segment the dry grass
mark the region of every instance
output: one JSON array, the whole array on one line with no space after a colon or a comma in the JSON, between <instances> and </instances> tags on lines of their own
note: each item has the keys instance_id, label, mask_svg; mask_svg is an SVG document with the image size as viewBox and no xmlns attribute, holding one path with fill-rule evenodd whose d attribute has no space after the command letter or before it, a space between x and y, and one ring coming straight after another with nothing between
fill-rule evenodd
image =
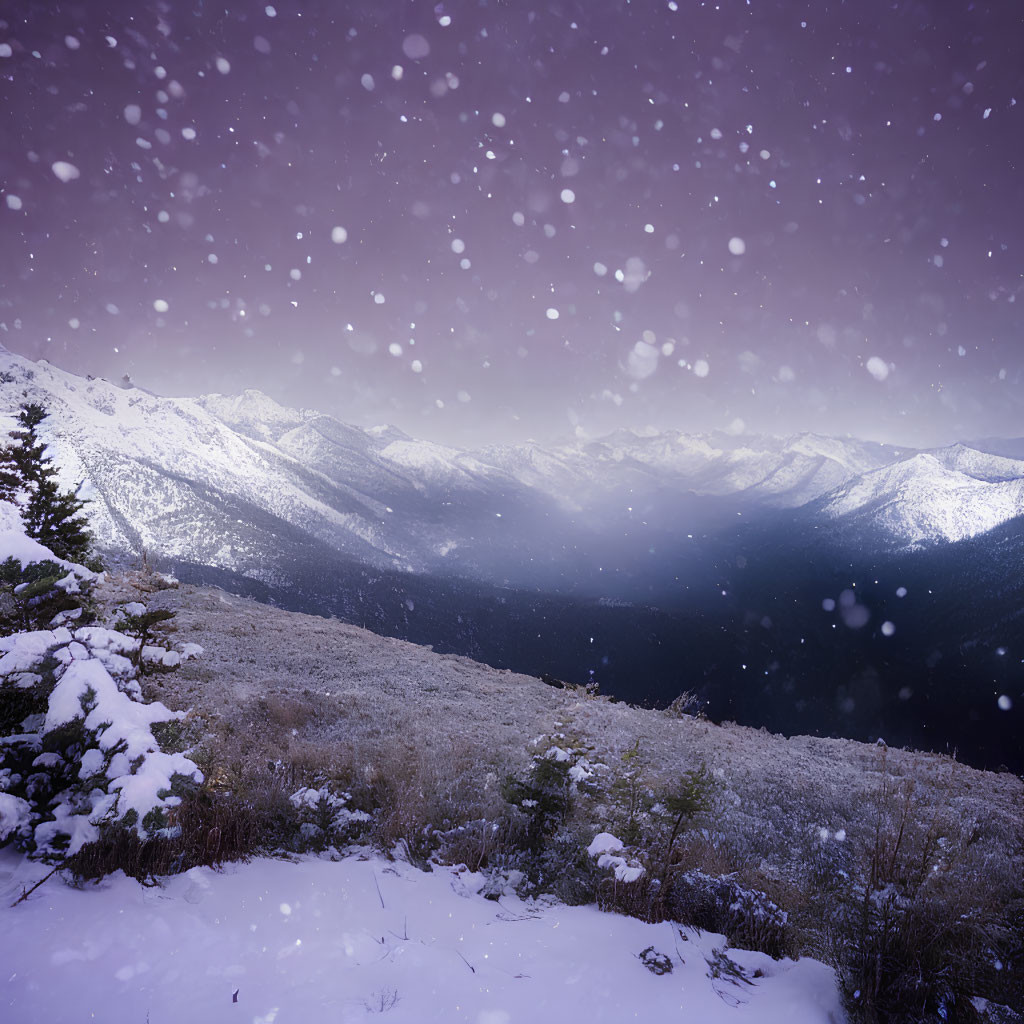
<instances>
[{"instance_id":1,"label":"dry grass","mask_svg":"<svg viewBox=\"0 0 1024 1024\"><path fill-rule=\"evenodd\" d=\"M280 787L271 783L258 786L251 783L244 791L225 793L209 787L188 795L169 815L174 834L141 839L134 830L118 827L104 828L98 841L88 844L63 864L75 878L81 881L98 879L118 870L145 883L159 876L181 872L200 865L211 866L247 858L258 852L269 852L283 843L294 830L294 811Z\"/></svg>"}]
</instances>

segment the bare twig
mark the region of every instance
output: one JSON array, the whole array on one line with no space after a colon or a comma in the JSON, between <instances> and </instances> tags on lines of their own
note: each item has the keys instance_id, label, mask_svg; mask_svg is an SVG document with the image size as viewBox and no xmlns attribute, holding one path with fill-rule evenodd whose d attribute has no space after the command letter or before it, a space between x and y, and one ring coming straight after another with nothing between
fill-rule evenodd
<instances>
[{"instance_id":1,"label":"bare twig","mask_svg":"<svg viewBox=\"0 0 1024 1024\"><path fill-rule=\"evenodd\" d=\"M382 909L386 909L377 878L375 872L373 874L375 885L378 895Z\"/></svg>"},{"instance_id":2,"label":"bare twig","mask_svg":"<svg viewBox=\"0 0 1024 1024\"><path fill-rule=\"evenodd\" d=\"M29 889L23 892L21 896L11 905L12 908L24 901L37 889L54 874L61 869L62 865L57 865L46 875L39 881Z\"/></svg>"},{"instance_id":3,"label":"bare twig","mask_svg":"<svg viewBox=\"0 0 1024 1024\"><path fill-rule=\"evenodd\" d=\"M375 993L376 999L374 1003L366 1002L364 1004L371 1013L384 1013L394 1008L396 1004L400 1001L397 990L389 987L385 987Z\"/></svg>"},{"instance_id":4,"label":"bare twig","mask_svg":"<svg viewBox=\"0 0 1024 1024\"><path fill-rule=\"evenodd\" d=\"M456 952L471 971L471 972L475 974L475 969L464 956L460 951L456 950Z\"/></svg>"}]
</instances>

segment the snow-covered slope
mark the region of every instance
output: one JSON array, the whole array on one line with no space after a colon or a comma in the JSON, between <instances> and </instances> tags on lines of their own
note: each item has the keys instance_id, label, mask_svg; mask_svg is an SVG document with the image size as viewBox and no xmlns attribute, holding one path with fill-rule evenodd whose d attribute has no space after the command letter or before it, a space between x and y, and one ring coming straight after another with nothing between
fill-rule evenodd
<instances>
[{"instance_id":1,"label":"snow-covered slope","mask_svg":"<svg viewBox=\"0 0 1024 1024\"><path fill-rule=\"evenodd\" d=\"M654 925L587 907L534 904L508 894L495 903L479 894L482 877L446 867L426 874L400 862L352 857L339 861L305 859L297 863L265 859L221 869L196 868L149 889L118 874L98 885L76 890L53 878L30 899L8 910L0 938L6 985L0 1000L8 1020L23 1024L91 1019L117 1024L188 1022L357 1022L383 1019L399 1024L464 1021L482 1024L649 1021L679 1020L715 1024L754 1019L765 1024L827 1024L843 1017L833 971L812 959L774 961L764 954L729 948L727 955L738 975L719 970L725 938L665 923ZM46 872L5 852L0 855L0 895L5 909ZM646 968L638 955L649 947L669 958L674 970L659 977Z\"/></svg>"},{"instance_id":2,"label":"snow-covered slope","mask_svg":"<svg viewBox=\"0 0 1024 1024\"><path fill-rule=\"evenodd\" d=\"M864 522L902 543L914 546L939 541L958 541L986 532L1008 520L1024 514L1024 464L984 454L958 446L929 453L919 453L903 461L856 478L833 493L824 505L825 512L835 518Z\"/></svg>"}]
</instances>

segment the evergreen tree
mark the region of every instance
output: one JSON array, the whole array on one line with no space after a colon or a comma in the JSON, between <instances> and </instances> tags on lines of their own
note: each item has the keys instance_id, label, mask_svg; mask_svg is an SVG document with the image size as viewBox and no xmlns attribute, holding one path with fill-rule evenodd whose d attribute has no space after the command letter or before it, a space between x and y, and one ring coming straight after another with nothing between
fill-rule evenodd
<instances>
[{"instance_id":1,"label":"evergreen tree","mask_svg":"<svg viewBox=\"0 0 1024 1024\"><path fill-rule=\"evenodd\" d=\"M9 433L16 443L8 448L12 465L23 487L30 487L45 475L44 467L52 462L45 456L45 445L39 438L36 429L48 415L45 408L37 403L24 403L21 408L18 415L19 428Z\"/></svg>"},{"instance_id":2,"label":"evergreen tree","mask_svg":"<svg viewBox=\"0 0 1024 1024\"><path fill-rule=\"evenodd\" d=\"M27 534L49 548L57 557L82 563L90 555L90 538L87 528L87 519L82 513L85 503L74 491L60 491L56 481L57 472L38 435L37 428L47 416L46 408L36 403L25 403L18 414L19 427L10 434L15 443L7 446L0 453L0 499L12 500L21 489L27 494L22 507L22 517Z\"/></svg>"},{"instance_id":3,"label":"evergreen tree","mask_svg":"<svg viewBox=\"0 0 1024 1024\"><path fill-rule=\"evenodd\" d=\"M89 556L90 538L87 528L87 520L81 513L86 503L73 492L59 490L51 474L40 479L30 495L22 513L26 533L51 550L57 557L80 563Z\"/></svg>"}]
</instances>

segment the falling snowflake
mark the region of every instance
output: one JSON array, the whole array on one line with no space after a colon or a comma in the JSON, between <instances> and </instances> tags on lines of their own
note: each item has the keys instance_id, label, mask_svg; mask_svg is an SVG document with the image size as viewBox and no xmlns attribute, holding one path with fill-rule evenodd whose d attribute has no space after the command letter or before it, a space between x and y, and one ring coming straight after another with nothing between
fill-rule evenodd
<instances>
[{"instance_id":1,"label":"falling snowflake","mask_svg":"<svg viewBox=\"0 0 1024 1024\"><path fill-rule=\"evenodd\" d=\"M430 45L427 39L421 34L414 33L405 37L402 44L402 50L406 57L412 60L421 60L427 57L430 52Z\"/></svg>"},{"instance_id":2,"label":"falling snowflake","mask_svg":"<svg viewBox=\"0 0 1024 1024\"><path fill-rule=\"evenodd\" d=\"M80 177L80 170L72 163L60 160L51 164L51 169L55 176L62 182L67 183Z\"/></svg>"},{"instance_id":3,"label":"falling snowflake","mask_svg":"<svg viewBox=\"0 0 1024 1024\"><path fill-rule=\"evenodd\" d=\"M878 381L883 381L888 377L890 370L889 366L884 360L877 356L871 356L867 361L865 365L868 372Z\"/></svg>"}]
</instances>

